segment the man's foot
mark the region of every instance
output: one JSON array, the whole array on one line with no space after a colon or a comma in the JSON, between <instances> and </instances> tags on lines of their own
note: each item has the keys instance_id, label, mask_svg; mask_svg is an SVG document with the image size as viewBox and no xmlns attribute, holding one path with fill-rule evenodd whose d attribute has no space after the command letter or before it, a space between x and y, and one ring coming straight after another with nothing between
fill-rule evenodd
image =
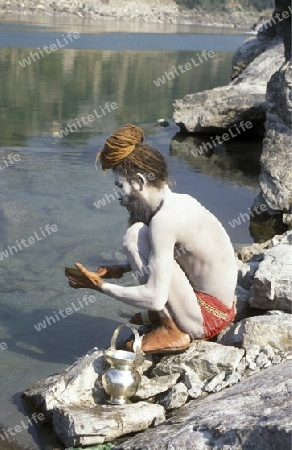
<instances>
[{"instance_id":1,"label":"man's foot","mask_svg":"<svg viewBox=\"0 0 292 450\"><path fill-rule=\"evenodd\" d=\"M140 325L145 325L160 324L160 319L159 314L155 311L148 311L144 310L144 311L134 314L129 321L131 324Z\"/></svg>"},{"instance_id":2,"label":"man's foot","mask_svg":"<svg viewBox=\"0 0 292 450\"><path fill-rule=\"evenodd\" d=\"M171 318L167 317L163 317L165 318L160 318L161 326L147 334L143 336L142 343L142 350L145 354L164 353L177 353L185 351L189 347L190 343L190 336L179 329ZM127 351L133 351L133 346L134 340L126 342L126 347Z\"/></svg>"}]
</instances>

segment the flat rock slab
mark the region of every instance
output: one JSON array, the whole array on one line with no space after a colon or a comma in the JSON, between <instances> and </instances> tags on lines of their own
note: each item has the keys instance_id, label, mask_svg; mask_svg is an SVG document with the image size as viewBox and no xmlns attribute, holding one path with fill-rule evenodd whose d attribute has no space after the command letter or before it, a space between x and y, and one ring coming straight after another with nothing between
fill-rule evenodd
<instances>
[{"instance_id":1,"label":"flat rock slab","mask_svg":"<svg viewBox=\"0 0 292 450\"><path fill-rule=\"evenodd\" d=\"M245 83L238 86L228 86L220 87L198 93L186 95L183 99L175 101L173 105L173 121L191 133L196 132L205 132L222 131L242 121L257 120L265 121L265 108L264 106L266 87L262 86L251 86Z\"/></svg>"},{"instance_id":2,"label":"flat rock slab","mask_svg":"<svg viewBox=\"0 0 292 450\"><path fill-rule=\"evenodd\" d=\"M291 450L291 411L290 394L292 386L291 377L292 363L288 361L262 371L252 376L240 383L219 393L212 394L203 399L193 400L179 410L165 423L160 425L153 430L148 430L114 448L121 450L168 450L172 449L187 450L204 450L225 449L248 450Z\"/></svg>"},{"instance_id":3,"label":"flat rock slab","mask_svg":"<svg viewBox=\"0 0 292 450\"><path fill-rule=\"evenodd\" d=\"M23 393L23 397L46 415L50 415L55 406L70 404L84 404L93 406L97 403L103 402L105 398L104 390L95 383L101 376L107 366L104 356L104 352L96 347L89 352L60 374L51 376L46 379L40 381L32 386Z\"/></svg>"},{"instance_id":4,"label":"flat rock slab","mask_svg":"<svg viewBox=\"0 0 292 450\"><path fill-rule=\"evenodd\" d=\"M143 402L139 402L134 404L118 405L98 405L92 408L88 407L75 406L55 407L53 413L53 426L62 443L66 446L91 445L103 443L132 432L138 432L146 429L150 426L161 422L165 420L164 408L160 405Z\"/></svg>"}]
</instances>

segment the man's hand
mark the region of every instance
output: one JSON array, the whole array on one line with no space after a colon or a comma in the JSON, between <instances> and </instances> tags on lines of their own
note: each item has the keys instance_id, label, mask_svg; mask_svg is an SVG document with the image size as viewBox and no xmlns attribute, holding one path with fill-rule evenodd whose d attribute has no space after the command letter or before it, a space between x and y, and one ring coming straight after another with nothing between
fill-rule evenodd
<instances>
[{"instance_id":1,"label":"man's hand","mask_svg":"<svg viewBox=\"0 0 292 450\"><path fill-rule=\"evenodd\" d=\"M111 266L104 266L97 269L96 274L103 278L121 278L125 272L127 270L122 266L118 265L115 265Z\"/></svg>"},{"instance_id":2,"label":"man's hand","mask_svg":"<svg viewBox=\"0 0 292 450\"><path fill-rule=\"evenodd\" d=\"M83 266L83 265L79 263L75 263L75 267L80 271L80 276L71 274L65 269L65 274L68 278L70 287L77 289L82 288L87 288L97 290L102 292L102 286L103 282L100 273L90 271Z\"/></svg>"}]
</instances>

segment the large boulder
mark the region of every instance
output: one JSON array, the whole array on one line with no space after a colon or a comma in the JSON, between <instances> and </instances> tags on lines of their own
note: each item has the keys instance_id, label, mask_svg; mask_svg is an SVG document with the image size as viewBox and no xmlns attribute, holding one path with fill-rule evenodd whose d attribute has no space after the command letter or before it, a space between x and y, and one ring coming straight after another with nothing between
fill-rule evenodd
<instances>
[{"instance_id":1,"label":"large boulder","mask_svg":"<svg viewBox=\"0 0 292 450\"><path fill-rule=\"evenodd\" d=\"M221 332L217 339L218 343L230 346L234 345L244 349L247 351L253 346L258 346L258 352L262 348L268 345L276 351L287 352L292 351L292 327L291 314L280 312L277 314L266 314L266 315L250 317L230 326L230 327Z\"/></svg>"},{"instance_id":2,"label":"large boulder","mask_svg":"<svg viewBox=\"0 0 292 450\"><path fill-rule=\"evenodd\" d=\"M288 231L282 235L275 236L273 239L261 244L254 244L243 248L237 252L238 262L238 282L236 291L238 302L236 322L247 316L252 314L247 305L256 311L257 308L259 314L261 310L279 310L291 312L292 300L292 273L291 269L292 263L292 231Z\"/></svg>"},{"instance_id":3,"label":"large boulder","mask_svg":"<svg viewBox=\"0 0 292 450\"><path fill-rule=\"evenodd\" d=\"M134 432L139 432L146 429L154 423L157 424L165 420L165 412L163 406L156 404L151 404L143 402L121 405L100 405L93 407L85 407L73 405L69 406L55 408L53 414L53 423L56 434L66 446L81 446L99 444L109 441L126 434Z\"/></svg>"},{"instance_id":4,"label":"large boulder","mask_svg":"<svg viewBox=\"0 0 292 450\"><path fill-rule=\"evenodd\" d=\"M33 404L35 408L42 411L47 417L51 417L54 408L66 405L76 404L80 403L92 407L105 400L105 393L99 383L107 364L104 357L104 351L94 348L68 368L59 374L51 376L44 380L41 380L25 391L22 395L27 401Z\"/></svg>"},{"instance_id":5,"label":"large boulder","mask_svg":"<svg viewBox=\"0 0 292 450\"><path fill-rule=\"evenodd\" d=\"M266 369L234 386L200 400L193 400L179 410L166 422L152 430L148 430L114 448L118 450L165 450L169 449L194 450L228 449L247 450L290 450L291 442L290 398L288 394L291 389L291 362L287 361L277 366Z\"/></svg>"},{"instance_id":6,"label":"large boulder","mask_svg":"<svg viewBox=\"0 0 292 450\"><path fill-rule=\"evenodd\" d=\"M291 241L292 235L290 235L290 243L280 244L266 251L262 262L259 263L258 269L255 273L253 285L253 294L250 299L250 305L255 308L259 308L267 310L281 310L291 312L292 300L292 248Z\"/></svg>"},{"instance_id":7,"label":"large boulder","mask_svg":"<svg viewBox=\"0 0 292 450\"><path fill-rule=\"evenodd\" d=\"M246 122L249 121L253 122L252 132L263 133L263 125L265 121L265 97L267 84L271 77L280 67L284 63L283 44L276 38L263 46L257 38L252 38L252 45L249 46L250 50L246 56L249 61L252 60L242 71L236 68L238 77L227 86L219 87L214 89L192 94L189 94L182 99L175 101L173 105L173 119L183 130L191 133L198 132L221 132L227 129L234 127L242 121ZM243 132L240 128L239 130L233 128L233 134L239 135ZM243 66L247 63L240 59L236 64Z\"/></svg>"},{"instance_id":8,"label":"large boulder","mask_svg":"<svg viewBox=\"0 0 292 450\"><path fill-rule=\"evenodd\" d=\"M292 66L288 63L271 77L267 87L266 104L266 124L265 122L266 134L263 143L263 149L261 159L261 169L260 180L261 194L269 209L269 213L274 214L278 213L291 214L291 198L292 172L289 168L288 160L290 160L291 148L292 106ZM288 217L285 221L289 224Z\"/></svg>"}]
</instances>

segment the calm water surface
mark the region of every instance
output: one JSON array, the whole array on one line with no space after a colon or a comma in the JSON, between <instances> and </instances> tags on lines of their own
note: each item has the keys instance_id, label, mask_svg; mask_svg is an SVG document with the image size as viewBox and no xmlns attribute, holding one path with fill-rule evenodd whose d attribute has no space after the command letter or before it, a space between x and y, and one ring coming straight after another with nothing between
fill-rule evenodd
<instances>
[{"instance_id":1,"label":"calm water surface","mask_svg":"<svg viewBox=\"0 0 292 450\"><path fill-rule=\"evenodd\" d=\"M255 140L230 142L210 157L193 158L188 150L190 142L174 135L180 130L172 123L164 129L155 123L160 118L171 119L171 101L190 93L228 83L233 52L246 36L219 31L160 25L127 25L104 21L92 27L60 24L0 24L0 164L4 168L0 172L0 252L7 252L0 261L1 290L0 325L0 343L5 342L8 348L0 351L1 393L0 423L5 427L18 425L26 413L20 401L20 393L39 379L58 372L94 346L107 347L114 328L132 312L131 308L99 293L95 293L96 302L38 332L34 326L56 311L77 303L85 292L70 290L63 275L64 268L78 259L92 269L121 257L121 239L127 225L127 214L113 199L100 209L95 208L93 203L114 191L112 175L95 171L94 162L96 153L110 133L123 123L132 122L143 127L149 143L162 151L168 160L176 191L192 194L220 219L235 243L252 242L246 222L234 229L227 223L250 208L258 190L258 182L260 141ZM18 64L31 53L53 43L67 31L80 31L80 38L69 45L25 67ZM188 62L204 49L215 51L214 58L158 87L152 82L174 67ZM14 436L27 449L52 449L51 437L34 428ZM115 102L118 107L91 122L60 139L59 131L96 111L101 112L107 102ZM58 230L49 235L44 232L46 224L56 224ZM35 243L25 246L20 240L35 236ZM132 284L131 276L127 276L122 283ZM200 146L201 140L197 137L191 145Z\"/></svg>"}]
</instances>

